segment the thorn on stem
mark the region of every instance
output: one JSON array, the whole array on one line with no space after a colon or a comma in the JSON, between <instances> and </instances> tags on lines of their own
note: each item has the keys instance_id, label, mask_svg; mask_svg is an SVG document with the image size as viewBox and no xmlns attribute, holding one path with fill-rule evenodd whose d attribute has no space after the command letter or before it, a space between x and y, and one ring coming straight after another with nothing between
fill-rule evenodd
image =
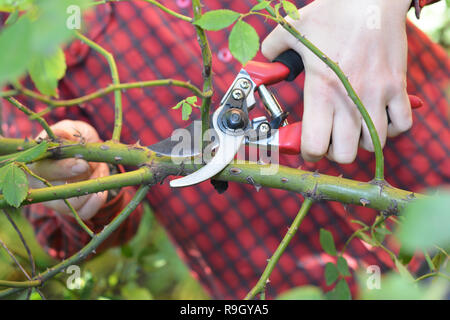
<instances>
[{"instance_id":1,"label":"thorn on stem","mask_svg":"<svg viewBox=\"0 0 450 320\"><path fill-rule=\"evenodd\" d=\"M362 198L360 200L361 205L362 204L365 208L365 206L370 204L370 201L366 199Z\"/></svg>"},{"instance_id":2,"label":"thorn on stem","mask_svg":"<svg viewBox=\"0 0 450 320\"><path fill-rule=\"evenodd\" d=\"M252 185L254 186L257 192L259 192L260 188L261 190L261 185L256 183L253 178L254 177L248 176L246 180Z\"/></svg>"}]
</instances>

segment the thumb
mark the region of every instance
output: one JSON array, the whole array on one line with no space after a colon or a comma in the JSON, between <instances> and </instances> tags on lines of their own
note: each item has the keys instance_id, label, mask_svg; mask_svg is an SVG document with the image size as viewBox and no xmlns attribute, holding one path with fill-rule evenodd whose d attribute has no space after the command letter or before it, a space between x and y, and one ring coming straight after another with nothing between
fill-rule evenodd
<instances>
[{"instance_id":1,"label":"thumb","mask_svg":"<svg viewBox=\"0 0 450 320\"><path fill-rule=\"evenodd\" d=\"M83 141L89 143L97 142L101 141L97 132L94 127L87 123L83 121L73 120L63 120L58 122L51 126L51 128L58 137L66 140L79 141L77 142ZM44 139L48 137L45 131L41 131L36 138L40 138Z\"/></svg>"},{"instance_id":2,"label":"thumb","mask_svg":"<svg viewBox=\"0 0 450 320\"><path fill-rule=\"evenodd\" d=\"M281 26L277 26L263 41L261 47L261 52L268 60L272 61L279 55L283 52L291 48L288 40L290 36L288 32Z\"/></svg>"}]
</instances>

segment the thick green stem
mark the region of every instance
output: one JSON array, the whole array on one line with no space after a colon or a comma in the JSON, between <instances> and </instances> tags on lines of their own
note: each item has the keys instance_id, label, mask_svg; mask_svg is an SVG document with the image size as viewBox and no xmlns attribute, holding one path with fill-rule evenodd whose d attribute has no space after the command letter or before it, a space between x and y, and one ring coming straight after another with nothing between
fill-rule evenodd
<instances>
[{"instance_id":1,"label":"thick green stem","mask_svg":"<svg viewBox=\"0 0 450 320\"><path fill-rule=\"evenodd\" d=\"M40 280L20 281L14 281L0 280L0 287L19 288L28 288L40 286L42 282ZM0 292L0 297L2 296L2 292Z\"/></svg>"},{"instance_id":2,"label":"thick green stem","mask_svg":"<svg viewBox=\"0 0 450 320\"><path fill-rule=\"evenodd\" d=\"M89 39L76 31L75 36L80 40L93 49L98 52L105 57L108 62L110 68L112 79L113 84L117 85L121 84L120 83L117 67L113 55L93 41ZM120 137L122 128L122 120L123 116L122 111L122 96L120 90L114 90L115 106L115 115L114 128L112 136L112 141L120 141Z\"/></svg>"},{"instance_id":3,"label":"thick green stem","mask_svg":"<svg viewBox=\"0 0 450 320\"><path fill-rule=\"evenodd\" d=\"M257 294L265 291L266 284L268 283L270 275L290 242L296 233L299 228L301 223L305 217L309 210L313 202L313 200L309 198L305 198L303 203L296 217L276 250L272 256L268 261L268 263L264 271L256 285L250 291L245 298L245 300L253 299Z\"/></svg>"}]
</instances>

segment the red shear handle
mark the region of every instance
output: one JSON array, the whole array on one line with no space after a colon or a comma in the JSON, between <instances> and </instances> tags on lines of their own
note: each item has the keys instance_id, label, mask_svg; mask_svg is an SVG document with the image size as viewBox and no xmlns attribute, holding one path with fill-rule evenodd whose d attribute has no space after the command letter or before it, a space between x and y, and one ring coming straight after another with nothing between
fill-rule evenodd
<instances>
[{"instance_id":1,"label":"red shear handle","mask_svg":"<svg viewBox=\"0 0 450 320\"><path fill-rule=\"evenodd\" d=\"M257 86L274 84L284 80L288 81L292 81L305 69L300 55L294 49L289 49L277 56L272 63L268 62L261 62L251 61L247 63L245 69Z\"/></svg>"},{"instance_id":2,"label":"red shear handle","mask_svg":"<svg viewBox=\"0 0 450 320\"><path fill-rule=\"evenodd\" d=\"M290 73L289 68L279 62L269 63L271 62L267 62L249 61L245 67L245 69L255 83L257 87L261 85L269 85L277 83L282 81L286 79Z\"/></svg>"},{"instance_id":3,"label":"red shear handle","mask_svg":"<svg viewBox=\"0 0 450 320\"><path fill-rule=\"evenodd\" d=\"M295 155L300 154L301 138L301 134L302 122L297 122L280 128L278 132L279 134L279 152L284 154Z\"/></svg>"}]
</instances>

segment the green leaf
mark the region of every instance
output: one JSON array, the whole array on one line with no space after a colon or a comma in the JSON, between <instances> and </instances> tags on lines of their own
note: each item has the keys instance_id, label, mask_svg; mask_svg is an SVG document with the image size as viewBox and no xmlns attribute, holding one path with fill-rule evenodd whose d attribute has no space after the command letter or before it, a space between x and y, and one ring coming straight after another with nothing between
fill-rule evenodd
<instances>
[{"instance_id":1,"label":"green leaf","mask_svg":"<svg viewBox=\"0 0 450 320\"><path fill-rule=\"evenodd\" d=\"M328 262L325 266L325 277L326 283L328 286L332 284L338 279L339 275L338 268L337 270L336 265L330 262Z\"/></svg>"},{"instance_id":2,"label":"green leaf","mask_svg":"<svg viewBox=\"0 0 450 320\"><path fill-rule=\"evenodd\" d=\"M325 252L331 255L336 256L337 254L333 238L332 234L328 231L324 229L321 228L320 231L320 243L322 247Z\"/></svg>"},{"instance_id":3,"label":"green leaf","mask_svg":"<svg viewBox=\"0 0 450 320\"><path fill-rule=\"evenodd\" d=\"M59 0L57 1L38 1L13 24L1 30L0 35L0 70L0 85L6 82L12 82L24 74L34 59L38 57L46 57L55 53L59 46L70 39L74 32L67 24L71 17L67 10L70 7L84 8L87 0L77 0L75 4L73 0ZM81 16L81 11L80 14L76 16Z\"/></svg>"},{"instance_id":4,"label":"green leaf","mask_svg":"<svg viewBox=\"0 0 450 320\"><path fill-rule=\"evenodd\" d=\"M259 11L265 9L268 5L269 7L269 5L271 1L261 1L261 2L252 7L253 8L249 11Z\"/></svg>"},{"instance_id":5,"label":"green leaf","mask_svg":"<svg viewBox=\"0 0 450 320\"><path fill-rule=\"evenodd\" d=\"M15 10L10 14L5 22L5 26L8 26L13 24L18 20L19 16L19 10Z\"/></svg>"},{"instance_id":6,"label":"green leaf","mask_svg":"<svg viewBox=\"0 0 450 320\"><path fill-rule=\"evenodd\" d=\"M209 11L202 15L199 19L194 22L194 24L206 30L215 31L223 29L231 25L240 17L240 13L231 10L225 9L218 10Z\"/></svg>"},{"instance_id":7,"label":"green leaf","mask_svg":"<svg viewBox=\"0 0 450 320\"><path fill-rule=\"evenodd\" d=\"M282 3L283 8L287 15L291 18L295 20L298 20L300 17L298 10L294 4L286 0L283 0Z\"/></svg>"},{"instance_id":8,"label":"green leaf","mask_svg":"<svg viewBox=\"0 0 450 320\"><path fill-rule=\"evenodd\" d=\"M31 148L19 153L15 159L14 160L18 162L20 162L27 163L37 159L40 157L47 151L48 147L48 142L46 141L42 141L42 142Z\"/></svg>"},{"instance_id":9,"label":"green leaf","mask_svg":"<svg viewBox=\"0 0 450 320\"><path fill-rule=\"evenodd\" d=\"M23 201L26 197L28 192L28 180L26 175L24 171L18 167L15 163L10 163L0 169L0 178L1 176L0 185L0 189L2 189L3 195L7 203L12 206L18 208Z\"/></svg>"},{"instance_id":10,"label":"green leaf","mask_svg":"<svg viewBox=\"0 0 450 320\"><path fill-rule=\"evenodd\" d=\"M407 207L403 213L404 220L396 232L398 238L406 251L413 253L418 250L424 250L431 249L436 245L443 248L450 247L450 216L449 212L450 204L450 193L446 192L440 195L430 196L426 198L416 200Z\"/></svg>"},{"instance_id":11,"label":"green leaf","mask_svg":"<svg viewBox=\"0 0 450 320\"><path fill-rule=\"evenodd\" d=\"M197 103L197 96L193 96L189 97L185 99L187 103L188 103L193 106Z\"/></svg>"},{"instance_id":12,"label":"green leaf","mask_svg":"<svg viewBox=\"0 0 450 320\"><path fill-rule=\"evenodd\" d=\"M175 105L177 106L172 107L172 109L176 110L180 108L185 100L183 100L179 102Z\"/></svg>"},{"instance_id":13,"label":"green leaf","mask_svg":"<svg viewBox=\"0 0 450 320\"><path fill-rule=\"evenodd\" d=\"M351 274L348 267L348 264L345 258L341 256L340 255L337 259L337 268L339 272L342 276L351 276Z\"/></svg>"},{"instance_id":14,"label":"green leaf","mask_svg":"<svg viewBox=\"0 0 450 320\"><path fill-rule=\"evenodd\" d=\"M72 21L74 16L78 16L78 12L72 12L67 10L73 7L84 8L88 2L84 0L59 0L57 1L39 1L38 5L37 15L38 19L33 23L32 36L31 42L33 53L46 56L54 53L59 46L70 39L74 33L73 26L68 23ZM83 15L81 11L79 15Z\"/></svg>"},{"instance_id":15,"label":"green leaf","mask_svg":"<svg viewBox=\"0 0 450 320\"><path fill-rule=\"evenodd\" d=\"M192 112L192 106L189 104L185 102L183 102L182 107L182 120L188 120Z\"/></svg>"},{"instance_id":16,"label":"green leaf","mask_svg":"<svg viewBox=\"0 0 450 320\"><path fill-rule=\"evenodd\" d=\"M66 71L66 67L65 56L61 48L58 48L55 53L47 57L39 56L32 59L29 69L30 76L34 83L36 87L42 94L52 96L57 96L57 88L58 82L64 75Z\"/></svg>"},{"instance_id":17,"label":"green leaf","mask_svg":"<svg viewBox=\"0 0 450 320\"><path fill-rule=\"evenodd\" d=\"M257 53L259 49L259 37L257 33L253 27L247 23L241 20L236 23L231 32L229 38L229 47L230 51L234 57L244 65L253 58L254 58Z\"/></svg>"},{"instance_id":18,"label":"green leaf","mask_svg":"<svg viewBox=\"0 0 450 320\"><path fill-rule=\"evenodd\" d=\"M313 286L312 286L306 285L308 286L303 286L294 288L286 291L279 295L276 299L279 300L323 300L324 296L320 288Z\"/></svg>"},{"instance_id":19,"label":"green leaf","mask_svg":"<svg viewBox=\"0 0 450 320\"><path fill-rule=\"evenodd\" d=\"M350 300L352 299L350 290L348 285L345 279L341 279L337 284L334 289L326 293L326 295L327 299L332 300Z\"/></svg>"},{"instance_id":20,"label":"green leaf","mask_svg":"<svg viewBox=\"0 0 450 320\"><path fill-rule=\"evenodd\" d=\"M0 48L4 48L0 52L0 85L7 81L12 81L18 78L26 70L29 63L31 47L30 43L31 39L32 25L30 21L27 17L20 17L17 22L3 29L0 34Z\"/></svg>"}]
</instances>

